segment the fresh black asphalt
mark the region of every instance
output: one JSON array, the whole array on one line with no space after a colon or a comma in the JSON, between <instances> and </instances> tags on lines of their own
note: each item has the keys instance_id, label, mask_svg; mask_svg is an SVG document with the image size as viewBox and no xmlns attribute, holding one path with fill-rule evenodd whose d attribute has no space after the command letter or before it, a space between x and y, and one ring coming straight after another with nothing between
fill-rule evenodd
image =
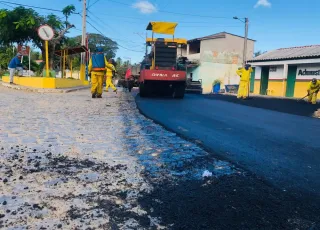
<instances>
[{"instance_id":1,"label":"fresh black asphalt","mask_svg":"<svg viewBox=\"0 0 320 230\"><path fill-rule=\"evenodd\" d=\"M136 97L137 106L143 114L161 124L167 128L189 139L196 141L216 155L237 164L263 178L268 182L285 191L290 191L299 195L301 194L320 197L320 120L308 117L317 107L307 105L293 101L278 99L253 98L244 102L238 102L236 98L229 96L218 96L186 95L183 100L178 100L162 98L142 98ZM265 107L266 109L256 107Z\"/></svg>"}]
</instances>

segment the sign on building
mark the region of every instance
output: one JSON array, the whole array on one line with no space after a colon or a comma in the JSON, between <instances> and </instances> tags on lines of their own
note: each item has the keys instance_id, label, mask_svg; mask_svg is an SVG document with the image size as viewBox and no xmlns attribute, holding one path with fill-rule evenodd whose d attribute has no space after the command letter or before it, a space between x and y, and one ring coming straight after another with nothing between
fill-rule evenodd
<instances>
[{"instance_id":1,"label":"sign on building","mask_svg":"<svg viewBox=\"0 0 320 230\"><path fill-rule=\"evenodd\" d=\"M19 44L17 50L19 51L17 52L23 55L24 56L29 56L30 47L28 46L20 45Z\"/></svg>"},{"instance_id":2,"label":"sign on building","mask_svg":"<svg viewBox=\"0 0 320 230\"><path fill-rule=\"evenodd\" d=\"M298 75L306 76L304 75L311 76L316 76L320 75L320 68L319 70L315 70L303 69L305 70L300 69L298 72Z\"/></svg>"},{"instance_id":3,"label":"sign on building","mask_svg":"<svg viewBox=\"0 0 320 230\"><path fill-rule=\"evenodd\" d=\"M277 72L277 67L275 66L271 66L270 68L270 72Z\"/></svg>"},{"instance_id":4,"label":"sign on building","mask_svg":"<svg viewBox=\"0 0 320 230\"><path fill-rule=\"evenodd\" d=\"M297 79L306 79L319 78L320 76L320 65L318 64L312 64L308 65L304 65L298 66L297 73Z\"/></svg>"}]
</instances>

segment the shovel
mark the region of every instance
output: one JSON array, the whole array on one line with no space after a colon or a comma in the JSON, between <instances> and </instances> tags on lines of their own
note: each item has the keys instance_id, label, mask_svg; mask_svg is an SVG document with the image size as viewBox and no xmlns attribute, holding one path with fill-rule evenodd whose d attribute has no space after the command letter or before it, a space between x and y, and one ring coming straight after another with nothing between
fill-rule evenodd
<instances>
[{"instance_id":1,"label":"shovel","mask_svg":"<svg viewBox=\"0 0 320 230\"><path fill-rule=\"evenodd\" d=\"M302 101L307 97L310 96L308 94L302 98L297 100L297 102L301 102Z\"/></svg>"}]
</instances>

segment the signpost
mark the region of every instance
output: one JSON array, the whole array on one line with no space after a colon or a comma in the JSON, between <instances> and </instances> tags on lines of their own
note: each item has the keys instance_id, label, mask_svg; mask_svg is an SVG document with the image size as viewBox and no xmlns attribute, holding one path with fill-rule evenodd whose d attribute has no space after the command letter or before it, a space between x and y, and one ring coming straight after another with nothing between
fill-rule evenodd
<instances>
[{"instance_id":1,"label":"signpost","mask_svg":"<svg viewBox=\"0 0 320 230\"><path fill-rule=\"evenodd\" d=\"M46 77L49 77L49 58L48 45L48 41L52 40L54 36L54 31L50 26L46 25L43 25L38 28L38 34L41 39L45 41L45 45L46 59Z\"/></svg>"},{"instance_id":2,"label":"signpost","mask_svg":"<svg viewBox=\"0 0 320 230\"><path fill-rule=\"evenodd\" d=\"M18 53L20 53L22 56L21 63L23 63L23 57L25 56L29 56L29 64L30 62L30 47L28 46L23 45L19 44L17 47ZM30 73L30 63L29 65L29 75Z\"/></svg>"},{"instance_id":3,"label":"signpost","mask_svg":"<svg viewBox=\"0 0 320 230\"><path fill-rule=\"evenodd\" d=\"M28 56L29 55L30 47L29 46L19 45L18 46L18 53L19 53L23 56Z\"/></svg>"}]
</instances>

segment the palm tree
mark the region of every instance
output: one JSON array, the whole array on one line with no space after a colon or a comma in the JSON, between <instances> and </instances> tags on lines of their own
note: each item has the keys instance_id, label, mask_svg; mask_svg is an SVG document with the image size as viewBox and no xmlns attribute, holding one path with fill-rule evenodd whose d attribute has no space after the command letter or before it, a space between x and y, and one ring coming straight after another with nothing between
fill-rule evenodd
<instances>
[{"instance_id":1,"label":"palm tree","mask_svg":"<svg viewBox=\"0 0 320 230\"><path fill-rule=\"evenodd\" d=\"M69 16L74 13L76 9L74 5L69 5L65 7L65 9L64 7L62 11L66 18L65 25L67 29L68 23L69 25L68 18Z\"/></svg>"}]
</instances>

